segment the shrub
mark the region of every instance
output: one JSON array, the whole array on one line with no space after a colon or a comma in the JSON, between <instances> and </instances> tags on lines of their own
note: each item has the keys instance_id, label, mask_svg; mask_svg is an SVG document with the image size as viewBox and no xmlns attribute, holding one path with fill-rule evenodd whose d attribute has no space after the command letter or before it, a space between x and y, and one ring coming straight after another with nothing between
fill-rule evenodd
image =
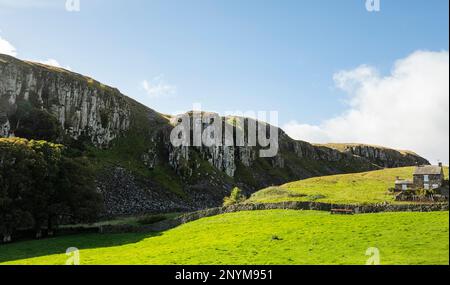
<instances>
[{"instance_id":1,"label":"shrub","mask_svg":"<svg viewBox=\"0 0 450 285\"><path fill-rule=\"evenodd\" d=\"M223 206L228 206L236 204L243 202L247 199L242 193L242 191L240 188L236 187L232 190L230 197L225 197L224 200Z\"/></svg>"},{"instance_id":2,"label":"shrub","mask_svg":"<svg viewBox=\"0 0 450 285\"><path fill-rule=\"evenodd\" d=\"M423 198L424 197L429 197L429 196L437 194L437 191L433 189L420 189L416 190L416 195Z\"/></svg>"},{"instance_id":3,"label":"shrub","mask_svg":"<svg viewBox=\"0 0 450 285\"><path fill-rule=\"evenodd\" d=\"M60 134L60 127L58 122L48 111L39 109L33 107L27 102L21 102L18 106L16 114L12 118L12 123L18 126L14 131L15 135L22 138L40 140L55 141L59 138Z\"/></svg>"},{"instance_id":4,"label":"shrub","mask_svg":"<svg viewBox=\"0 0 450 285\"><path fill-rule=\"evenodd\" d=\"M37 231L46 226L50 231L63 218L69 218L75 221L89 222L95 219L102 206L101 195L95 191L94 176L85 160L80 158L66 158L63 154L63 146L43 141L36 141L17 138L0 139L0 233L10 234L19 228L33 228Z\"/></svg>"}]
</instances>

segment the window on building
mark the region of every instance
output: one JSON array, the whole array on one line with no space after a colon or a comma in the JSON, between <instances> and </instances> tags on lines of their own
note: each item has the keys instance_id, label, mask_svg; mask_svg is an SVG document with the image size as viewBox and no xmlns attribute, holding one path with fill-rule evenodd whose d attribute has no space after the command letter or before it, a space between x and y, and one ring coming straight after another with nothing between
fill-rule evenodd
<instances>
[{"instance_id":1,"label":"window on building","mask_svg":"<svg viewBox=\"0 0 450 285\"><path fill-rule=\"evenodd\" d=\"M429 175L424 175L424 182L429 182Z\"/></svg>"},{"instance_id":2,"label":"window on building","mask_svg":"<svg viewBox=\"0 0 450 285\"><path fill-rule=\"evenodd\" d=\"M405 184L402 185L402 190L404 191L408 190L408 186Z\"/></svg>"},{"instance_id":3,"label":"window on building","mask_svg":"<svg viewBox=\"0 0 450 285\"><path fill-rule=\"evenodd\" d=\"M430 185L428 184L424 184L424 188L425 190L429 190L430 189Z\"/></svg>"}]
</instances>

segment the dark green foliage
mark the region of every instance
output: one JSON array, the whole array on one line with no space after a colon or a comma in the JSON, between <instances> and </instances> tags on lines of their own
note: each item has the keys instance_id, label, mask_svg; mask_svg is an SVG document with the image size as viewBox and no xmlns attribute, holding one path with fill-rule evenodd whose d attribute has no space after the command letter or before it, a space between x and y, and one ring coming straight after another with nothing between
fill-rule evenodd
<instances>
[{"instance_id":1,"label":"dark green foliage","mask_svg":"<svg viewBox=\"0 0 450 285\"><path fill-rule=\"evenodd\" d=\"M55 117L50 114L47 110L43 110L33 107L32 104L26 101L17 103L17 111L12 117L13 126L15 127L14 131L16 136L28 139L55 141L60 137L60 127L58 122Z\"/></svg>"},{"instance_id":2,"label":"dark green foliage","mask_svg":"<svg viewBox=\"0 0 450 285\"><path fill-rule=\"evenodd\" d=\"M69 157L79 157L88 155L86 152L88 151L88 147L91 143L88 137L83 133L82 135L77 138L79 139L74 139L68 136L65 137L64 142L64 143L66 147L63 152L64 156Z\"/></svg>"},{"instance_id":3,"label":"dark green foliage","mask_svg":"<svg viewBox=\"0 0 450 285\"><path fill-rule=\"evenodd\" d=\"M17 229L35 228L37 232L42 228L46 227L50 230L62 219L68 219L82 221L92 221L101 208L101 197L95 192L94 177L83 158L66 158L63 154L63 146L43 141L29 141L25 139L13 138L15 139L0 139L0 234L10 234Z\"/></svg>"},{"instance_id":4,"label":"dark green foliage","mask_svg":"<svg viewBox=\"0 0 450 285\"><path fill-rule=\"evenodd\" d=\"M96 192L95 177L94 173L91 168L87 167L88 163L87 158L68 158L63 156L59 162L60 168L56 186L59 191L57 192L56 201L61 201L61 210L66 206L66 214L76 221L89 222L95 222L97 215L102 209L102 199L100 194Z\"/></svg>"}]
</instances>

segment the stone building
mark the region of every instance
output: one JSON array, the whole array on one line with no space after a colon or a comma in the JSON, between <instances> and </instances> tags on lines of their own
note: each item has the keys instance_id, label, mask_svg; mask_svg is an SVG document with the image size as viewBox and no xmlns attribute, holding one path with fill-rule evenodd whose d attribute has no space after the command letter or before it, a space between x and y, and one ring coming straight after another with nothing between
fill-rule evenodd
<instances>
[{"instance_id":1,"label":"stone building","mask_svg":"<svg viewBox=\"0 0 450 285\"><path fill-rule=\"evenodd\" d=\"M416 167L413 176L413 183L415 189L426 189L426 190L439 188L443 185L445 177L443 168L441 163L437 166L433 166L429 165L425 166L420 166Z\"/></svg>"},{"instance_id":2,"label":"stone building","mask_svg":"<svg viewBox=\"0 0 450 285\"><path fill-rule=\"evenodd\" d=\"M395 189L397 192L402 191L412 190L414 189L414 185L413 181L409 180L400 179L398 176L395 182Z\"/></svg>"},{"instance_id":3,"label":"stone building","mask_svg":"<svg viewBox=\"0 0 450 285\"><path fill-rule=\"evenodd\" d=\"M408 180L397 177L395 183L395 191L402 191L423 189L427 190L440 188L443 185L445 177L443 169L441 162L438 166L427 165L423 166L417 166L414 171L413 176L413 180Z\"/></svg>"}]
</instances>

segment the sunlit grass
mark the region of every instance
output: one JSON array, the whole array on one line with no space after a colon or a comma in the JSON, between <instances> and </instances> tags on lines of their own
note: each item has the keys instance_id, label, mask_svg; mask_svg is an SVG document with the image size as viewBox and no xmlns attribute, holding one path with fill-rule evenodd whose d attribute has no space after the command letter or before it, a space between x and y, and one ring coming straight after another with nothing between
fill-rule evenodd
<instances>
[{"instance_id":1,"label":"sunlit grass","mask_svg":"<svg viewBox=\"0 0 450 285\"><path fill-rule=\"evenodd\" d=\"M0 246L0 263L13 264L64 264L68 257L64 254L67 247L76 247L80 249L80 264L365 264L368 258L365 254L368 247L375 247L380 250L381 264L449 264L449 212L419 213L387 213L347 216L331 215L326 212L279 210L233 213L202 219L165 232L152 234L129 234L107 235L93 234L62 237L45 240L22 242Z\"/></svg>"},{"instance_id":2,"label":"sunlit grass","mask_svg":"<svg viewBox=\"0 0 450 285\"><path fill-rule=\"evenodd\" d=\"M262 190L252 195L248 202L260 202L265 203L272 202L295 201L312 201L332 203L376 203L387 202L394 203L394 196L388 193L388 189L393 187L397 176L407 179L412 179L413 175L414 167L405 167L401 168L386 169L361 173L327 176L308 179L290 183L277 187L271 187ZM448 168L445 168L446 175L448 178Z\"/></svg>"}]
</instances>

